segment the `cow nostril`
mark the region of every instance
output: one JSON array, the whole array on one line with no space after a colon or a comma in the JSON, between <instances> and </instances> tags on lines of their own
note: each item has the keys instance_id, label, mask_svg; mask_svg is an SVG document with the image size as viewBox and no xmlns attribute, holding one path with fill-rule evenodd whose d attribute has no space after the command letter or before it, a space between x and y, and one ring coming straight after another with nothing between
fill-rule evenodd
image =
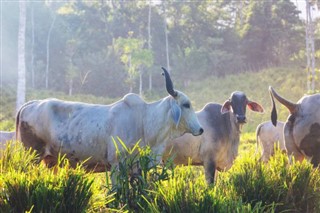
<instances>
[{"instance_id":1,"label":"cow nostril","mask_svg":"<svg viewBox=\"0 0 320 213\"><path fill-rule=\"evenodd\" d=\"M246 121L246 117L244 116L237 116L237 122L240 123L245 123Z\"/></svg>"},{"instance_id":2,"label":"cow nostril","mask_svg":"<svg viewBox=\"0 0 320 213\"><path fill-rule=\"evenodd\" d=\"M204 131L204 129L202 128L200 128L200 136Z\"/></svg>"}]
</instances>

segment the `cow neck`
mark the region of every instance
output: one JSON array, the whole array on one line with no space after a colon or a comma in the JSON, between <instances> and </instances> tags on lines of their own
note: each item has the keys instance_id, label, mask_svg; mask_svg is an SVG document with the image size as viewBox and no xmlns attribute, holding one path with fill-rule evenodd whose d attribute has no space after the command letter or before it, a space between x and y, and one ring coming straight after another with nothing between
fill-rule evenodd
<instances>
[{"instance_id":1,"label":"cow neck","mask_svg":"<svg viewBox=\"0 0 320 213\"><path fill-rule=\"evenodd\" d=\"M231 112L230 113L229 112L230 116L231 132L230 130L231 137L231 141L236 142L238 142L240 138L240 133L241 133L240 129L240 125L238 124L236 120L236 116Z\"/></svg>"},{"instance_id":2,"label":"cow neck","mask_svg":"<svg viewBox=\"0 0 320 213\"><path fill-rule=\"evenodd\" d=\"M152 103L147 103L146 106L145 114L143 118L144 134L145 143L151 146L159 145L159 143L164 143L168 138L169 140L171 126L172 122L170 119L171 117L170 99L171 98L167 97L163 99Z\"/></svg>"}]
</instances>

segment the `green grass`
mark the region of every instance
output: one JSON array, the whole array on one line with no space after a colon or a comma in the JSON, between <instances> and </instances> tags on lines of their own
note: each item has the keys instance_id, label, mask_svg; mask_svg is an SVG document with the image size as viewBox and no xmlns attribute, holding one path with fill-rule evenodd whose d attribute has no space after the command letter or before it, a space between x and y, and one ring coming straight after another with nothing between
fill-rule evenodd
<instances>
[{"instance_id":1,"label":"green grass","mask_svg":"<svg viewBox=\"0 0 320 213\"><path fill-rule=\"evenodd\" d=\"M254 134L247 133L241 139L240 153L232 168L226 172L219 172L216 184L208 187L205 181L203 168L191 166L178 166L173 170L167 170L166 165L158 167L151 163L155 157L150 150L143 148L128 149L127 155L120 155L120 167L117 174L118 182L114 187L108 187L109 173L87 173L82 169L81 165L76 168L70 168L68 162L64 158L60 158L60 166L48 170L43 164L37 164L37 155L31 150L25 150L20 143L12 143L1 153L0 164L0 212L115 212L242 212L320 212L320 170L312 168L311 164L306 161L293 163L289 165L287 157L278 150L267 165L258 161L259 156L254 153L256 145L252 139ZM140 168L140 173L136 173L134 177L130 176L139 162L144 162ZM141 155L136 155L138 150Z\"/></svg>"},{"instance_id":2,"label":"green grass","mask_svg":"<svg viewBox=\"0 0 320 213\"><path fill-rule=\"evenodd\" d=\"M37 155L31 150L25 150L20 143L13 143L1 154L0 163L0 212L63 212L73 208L78 212L196 212L320 212L320 177L319 170L315 169L307 162L289 164L286 156L279 152L271 158L268 164L259 163L260 152L256 152L256 140L254 132L257 125L262 122L270 119L271 104L267 89L270 84L282 95L295 102L305 93L305 74L302 70L287 68L275 68L256 73L247 73L220 78L207 78L200 82L192 82L188 88L182 88L176 87L187 94L191 99L195 109L199 110L208 102L214 102L223 103L233 91L238 90L245 92L249 99L261 103L265 109L265 114L260 114L247 111L248 122L242 130L238 157L230 171L220 173L214 186L207 186L205 182L203 167L179 166L174 169L163 180L157 181L152 172L162 171L154 168L146 169L144 173L140 173L131 184L129 171L135 163L132 159L148 162L153 161L152 152L141 158L135 155L122 158L122 178L124 184L118 189L109 187L108 181L110 173L85 173L81 166L74 169L69 167L68 162L62 158L60 167L49 169L42 164L37 164ZM7 89L0 99L1 104L0 113L1 117L0 130L14 130L14 92ZM62 93L43 91L28 91L28 100L52 97L68 100L107 104L116 100L86 95L67 96ZM277 107L280 120L285 120L288 114L287 109L277 103ZM147 94L146 100L157 100L161 96ZM123 196L122 192L131 197ZM133 201L128 202L132 197Z\"/></svg>"}]
</instances>

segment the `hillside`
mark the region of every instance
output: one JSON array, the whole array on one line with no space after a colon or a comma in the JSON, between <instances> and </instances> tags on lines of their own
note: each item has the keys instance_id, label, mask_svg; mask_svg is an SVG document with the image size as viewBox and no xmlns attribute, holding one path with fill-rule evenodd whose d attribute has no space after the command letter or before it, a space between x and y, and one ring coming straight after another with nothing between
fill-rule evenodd
<instances>
[{"instance_id":1,"label":"hillside","mask_svg":"<svg viewBox=\"0 0 320 213\"><path fill-rule=\"evenodd\" d=\"M247 112L248 122L243 129L244 132L250 132L255 131L256 126L263 121L270 119L271 104L268 89L269 85L273 86L276 91L287 98L295 102L301 98L305 92L306 84L306 75L301 69L280 67L278 68L267 69L254 73L244 73L236 75L229 75L223 78L210 77L198 82L191 82L189 86L184 88L178 85L177 83L176 88L186 93L192 101L193 105L196 110L200 110L206 103L211 102L222 103L229 97L232 92L237 90L245 92L250 100L260 103L265 109L265 113L263 114L254 113L249 110ZM62 93L43 91L36 91L28 90L27 100L42 99L52 97L68 100L107 104L117 100L104 97L98 97L87 95L82 95L68 96ZM1 117L0 121L4 119L8 119L13 121L14 110L12 109L14 106L15 94L13 89L3 88L1 91L1 96L0 101L1 107L0 109ZM277 102L277 107L280 120L285 120L289 112ZM151 95L147 95L146 100L155 100L165 95L165 90ZM178 76L173 76L174 80L178 78Z\"/></svg>"},{"instance_id":2,"label":"hillside","mask_svg":"<svg viewBox=\"0 0 320 213\"><path fill-rule=\"evenodd\" d=\"M230 75L223 78L207 78L200 82L192 82L189 87L184 90L191 99L196 110L201 109L207 102L213 102L222 103L229 98L230 94L234 91L242 91L246 93L248 98L261 104L265 110L264 114L255 113L247 109L247 115L248 123L244 126L243 131L255 131L256 126L263 121L270 120L271 102L268 90L269 84L281 95L294 102L298 101L303 96L306 91L306 74L300 69L285 68L280 67L278 68L267 69L256 73L246 73L235 75ZM277 102L276 101L277 110L280 115L277 117L281 120L286 120L288 113L287 109Z\"/></svg>"}]
</instances>

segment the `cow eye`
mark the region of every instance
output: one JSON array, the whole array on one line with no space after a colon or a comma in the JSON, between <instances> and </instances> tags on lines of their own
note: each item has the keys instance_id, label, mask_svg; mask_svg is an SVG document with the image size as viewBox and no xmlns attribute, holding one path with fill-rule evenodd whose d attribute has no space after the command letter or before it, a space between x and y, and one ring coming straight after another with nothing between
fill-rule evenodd
<instances>
[{"instance_id":1,"label":"cow eye","mask_svg":"<svg viewBox=\"0 0 320 213\"><path fill-rule=\"evenodd\" d=\"M184 105L183 103L183 107L188 108L190 108L190 104L189 103L185 103Z\"/></svg>"}]
</instances>

